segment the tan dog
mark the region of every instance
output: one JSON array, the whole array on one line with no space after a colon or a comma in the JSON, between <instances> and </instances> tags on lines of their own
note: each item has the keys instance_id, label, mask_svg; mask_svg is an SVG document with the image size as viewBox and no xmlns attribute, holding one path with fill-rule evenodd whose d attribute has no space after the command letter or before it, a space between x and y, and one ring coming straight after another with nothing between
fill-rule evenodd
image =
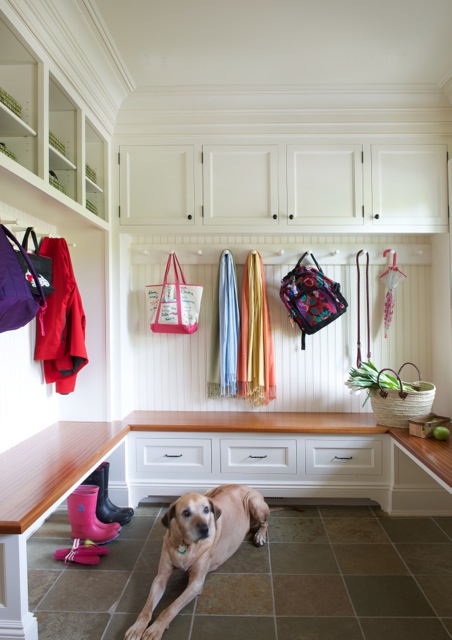
<instances>
[{"instance_id":1,"label":"tan dog","mask_svg":"<svg viewBox=\"0 0 452 640\"><path fill-rule=\"evenodd\" d=\"M168 529L165 535L157 575L153 582L148 599L135 624L126 632L125 640L159 640L175 616L195 597L201 592L207 574L216 569L236 552L253 523L259 524L259 528L254 537L255 546L263 546L267 538L268 520L270 511L261 494L248 486L240 485L223 485L204 494L189 493L182 496L170 506L161 521ZM189 581L185 590L171 605L162 612L148 629L153 612L164 592L172 572L176 568L189 572Z\"/></svg>"}]
</instances>

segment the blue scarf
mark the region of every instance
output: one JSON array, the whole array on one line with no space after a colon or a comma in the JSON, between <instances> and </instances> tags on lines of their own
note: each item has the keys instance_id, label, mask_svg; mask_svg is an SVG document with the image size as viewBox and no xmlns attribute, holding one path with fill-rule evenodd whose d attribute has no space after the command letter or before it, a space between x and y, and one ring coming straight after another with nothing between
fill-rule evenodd
<instances>
[{"instance_id":1,"label":"blue scarf","mask_svg":"<svg viewBox=\"0 0 452 640\"><path fill-rule=\"evenodd\" d=\"M224 250L220 257L218 281L218 288L213 310L212 321L210 369L208 384L208 398L233 397L237 395L237 363L240 325L240 316L237 291L236 272L232 253L228 250Z\"/></svg>"}]
</instances>

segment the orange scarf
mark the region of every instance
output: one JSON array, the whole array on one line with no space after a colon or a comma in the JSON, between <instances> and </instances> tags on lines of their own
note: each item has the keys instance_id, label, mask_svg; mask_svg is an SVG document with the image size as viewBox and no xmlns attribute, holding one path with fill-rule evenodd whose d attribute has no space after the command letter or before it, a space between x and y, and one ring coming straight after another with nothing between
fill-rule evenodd
<instances>
[{"instance_id":1,"label":"orange scarf","mask_svg":"<svg viewBox=\"0 0 452 640\"><path fill-rule=\"evenodd\" d=\"M260 254L256 252L250 252L246 260L242 287L241 328L239 347L237 380L238 388L238 396L242 397L256 406L266 405L272 400L276 398L276 386L271 328L267 297L264 267Z\"/></svg>"}]
</instances>

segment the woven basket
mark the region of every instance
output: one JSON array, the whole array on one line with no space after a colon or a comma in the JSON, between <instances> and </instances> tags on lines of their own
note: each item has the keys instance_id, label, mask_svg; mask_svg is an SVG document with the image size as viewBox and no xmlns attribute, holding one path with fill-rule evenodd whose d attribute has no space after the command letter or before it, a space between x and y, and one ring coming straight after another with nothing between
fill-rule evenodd
<instances>
[{"instance_id":1,"label":"woven basket","mask_svg":"<svg viewBox=\"0 0 452 640\"><path fill-rule=\"evenodd\" d=\"M51 131L49 131L49 142L52 147L58 151L64 156L66 156L66 147L63 141L59 138Z\"/></svg>"},{"instance_id":2,"label":"woven basket","mask_svg":"<svg viewBox=\"0 0 452 640\"><path fill-rule=\"evenodd\" d=\"M0 101L9 109L19 117L21 117L22 107L20 103L16 100L0 86Z\"/></svg>"},{"instance_id":3,"label":"woven basket","mask_svg":"<svg viewBox=\"0 0 452 640\"><path fill-rule=\"evenodd\" d=\"M379 373L377 380L379 383L379 377L382 372L388 370L395 374L399 382L400 386L400 390L386 389L372 389L370 392L370 399L373 411L378 424L384 426L408 429L410 419L416 418L431 413L433 402L435 397L436 389L435 385L429 382L421 381L410 383L410 385L415 386L420 391L405 391L403 387L403 383L399 375L403 366L396 372L391 369L382 369Z\"/></svg>"}]
</instances>

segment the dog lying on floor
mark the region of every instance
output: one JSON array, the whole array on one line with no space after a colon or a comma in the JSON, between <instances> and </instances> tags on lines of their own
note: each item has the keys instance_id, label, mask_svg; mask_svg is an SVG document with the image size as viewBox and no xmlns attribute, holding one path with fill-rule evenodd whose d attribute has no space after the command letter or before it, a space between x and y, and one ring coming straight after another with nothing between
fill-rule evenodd
<instances>
[{"instance_id":1,"label":"dog lying on floor","mask_svg":"<svg viewBox=\"0 0 452 640\"><path fill-rule=\"evenodd\" d=\"M268 521L270 510L263 497L258 491L243 485L222 485L204 494L190 493L183 495L169 507L162 519L162 524L168 529L164 536L157 576L153 581L147 601L136 622L125 634L125 640L159 640L175 616L194 598L201 593L205 579L208 573L215 570L236 552L251 527L257 522L259 528L254 537L254 544L259 547L264 545L267 539ZM148 627L153 612L164 593L169 579L174 569L180 569L188 572L189 578L188 585L181 595L159 615L152 625Z\"/></svg>"}]
</instances>

